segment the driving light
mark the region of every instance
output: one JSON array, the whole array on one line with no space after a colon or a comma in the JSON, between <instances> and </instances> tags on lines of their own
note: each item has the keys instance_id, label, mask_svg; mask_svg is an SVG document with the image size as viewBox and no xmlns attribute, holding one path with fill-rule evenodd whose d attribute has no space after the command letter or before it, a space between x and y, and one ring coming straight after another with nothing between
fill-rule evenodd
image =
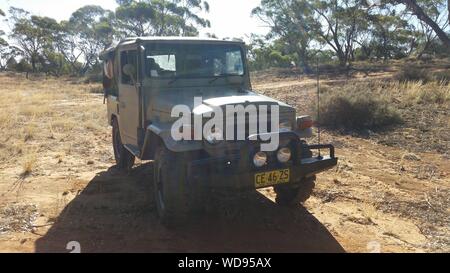
<instances>
[{"instance_id":1,"label":"driving light","mask_svg":"<svg viewBox=\"0 0 450 273\"><path fill-rule=\"evenodd\" d=\"M259 152L255 154L253 161L255 166L259 168L259 167L263 167L267 162L267 154L264 152Z\"/></svg>"},{"instance_id":2,"label":"driving light","mask_svg":"<svg viewBox=\"0 0 450 273\"><path fill-rule=\"evenodd\" d=\"M291 150L288 148L283 148L279 150L277 154L277 158L279 162L284 163L288 162L291 158Z\"/></svg>"},{"instance_id":3,"label":"driving light","mask_svg":"<svg viewBox=\"0 0 450 273\"><path fill-rule=\"evenodd\" d=\"M300 116L302 117L297 117L297 126L299 130L304 130L309 129L313 127L314 123L311 117L309 116Z\"/></svg>"},{"instance_id":4,"label":"driving light","mask_svg":"<svg viewBox=\"0 0 450 273\"><path fill-rule=\"evenodd\" d=\"M209 133L206 137L207 142L213 145L220 143L223 139L223 133L221 129L217 128L214 131L214 132Z\"/></svg>"}]
</instances>

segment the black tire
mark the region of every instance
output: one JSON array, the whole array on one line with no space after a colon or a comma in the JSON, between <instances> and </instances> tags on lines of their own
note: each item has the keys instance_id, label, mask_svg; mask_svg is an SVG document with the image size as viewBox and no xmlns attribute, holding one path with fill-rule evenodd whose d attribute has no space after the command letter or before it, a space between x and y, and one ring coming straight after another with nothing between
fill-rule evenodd
<instances>
[{"instance_id":1,"label":"black tire","mask_svg":"<svg viewBox=\"0 0 450 273\"><path fill-rule=\"evenodd\" d=\"M289 207L296 206L307 201L310 197L312 195L315 184L316 176L311 177L302 179L301 184L293 186L289 185L284 185L275 187L275 191L277 195L276 198L276 203L281 206L285 206Z\"/></svg>"},{"instance_id":2,"label":"black tire","mask_svg":"<svg viewBox=\"0 0 450 273\"><path fill-rule=\"evenodd\" d=\"M191 215L199 206L199 198L194 194L194 190L187 179L187 163L190 159L189 154L183 153L176 153L169 151L163 144L158 147L155 155L154 170L154 186L155 200L159 218L162 224L170 228L187 223Z\"/></svg>"},{"instance_id":3,"label":"black tire","mask_svg":"<svg viewBox=\"0 0 450 273\"><path fill-rule=\"evenodd\" d=\"M117 120L118 119L113 119L112 126L112 139L114 151L114 155L116 163L116 166L121 170L125 170L130 171L133 166L135 162L135 156L125 148L121 140L119 126Z\"/></svg>"}]
</instances>

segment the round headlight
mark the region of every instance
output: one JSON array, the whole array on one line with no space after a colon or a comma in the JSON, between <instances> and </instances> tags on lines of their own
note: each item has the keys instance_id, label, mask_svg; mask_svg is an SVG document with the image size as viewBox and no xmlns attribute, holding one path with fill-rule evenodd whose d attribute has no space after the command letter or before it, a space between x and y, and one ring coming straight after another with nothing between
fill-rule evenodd
<instances>
[{"instance_id":1,"label":"round headlight","mask_svg":"<svg viewBox=\"0 0 450 273\"><path fill-rule=\"evenodd\" d=\"M288 148L283 148L279 150L277 154L277 158L279 162L284 163L288 162L291 158L291 150Z\"/></svg>"},{"instance_id":2,"label":"round headlight","mask_svg":"<svg viewBox=\"0 0 450 273\"><path fill-rule=\"evenodd\" d=\"M213 145L220 143L223 139L223 133L221 129L217 128L213 130L215 131L210 133L205 138L208 142L209 143Z\"/></svg>"},{"instance_id":3,"label":"round headlight","mask_svg":"<svg viewBox=\"0 0 450 273\"><path fill-rule=\"evenodd\" d=\"M267 154L264 152L259 152L255 154L253 161L255 166L259 168L259 167L263 167L267 162Z\"/></svg>"}]
</instances>

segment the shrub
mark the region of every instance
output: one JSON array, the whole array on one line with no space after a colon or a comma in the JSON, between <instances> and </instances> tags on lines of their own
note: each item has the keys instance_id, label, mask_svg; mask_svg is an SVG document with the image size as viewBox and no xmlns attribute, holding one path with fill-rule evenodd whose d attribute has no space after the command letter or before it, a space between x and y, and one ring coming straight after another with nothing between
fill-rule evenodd
<instances>
[{"instance_id":1,"label":"shrub","mask_svg":"<svg viewBox=\"0 0 450 273\"><path fill-rule=\"evenodd\" d=\"M447 69L447 70L436 72L433 76L433 78L438 82L447 85L450 83L450 70Z\"/></svg>"},{"instance_id":2,"label":"shrub","mask_svg":"<svg viewBox=\"0 0 450 273\"><path fill-rule=\"evenodd\" d=\"M416 81L420 81L424 83L428 82L432 80L432 76L430 74L427 69L422 69L412 66L405 66L395 75L395 79L401 82Z\"/></svg>"},{"instance_id":3,"label":"shrub","mask_svg":"<svg viewBox=\"0 0 450 273\"><path fill-rule=\"evenodd\" d=\"M367 84L356 84L341 87L337 89L329 91L323 94L320 109L321 112L319 122L324 126L335 129L356 130L369 129L373 130L392 125L397 124L401 122L400 116L396 110L390 106L390 102L378 92L372 92L371 86Z\"/></svg>"}]
</instances>

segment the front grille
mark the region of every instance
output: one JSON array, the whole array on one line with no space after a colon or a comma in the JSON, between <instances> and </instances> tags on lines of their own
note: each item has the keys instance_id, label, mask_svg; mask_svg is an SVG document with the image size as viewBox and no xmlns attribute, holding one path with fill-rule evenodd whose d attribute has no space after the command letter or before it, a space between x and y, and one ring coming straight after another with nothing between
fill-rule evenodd
<instances>
[{"instance_id":1,"label":"front grille","mask_svg":"<svg viewBox=\"0 0 450 273\"><path fill-rule=\"evenodd\" d=\"M254 124L255 121L250 122L249 114L246 114L245 121L238 123L238 116L236 113L233 117L234 121L233 125L227 124L225 123L224 137L227 138L229 134L227 132L234 131L233 137L233 141L239 141L246 140L252 134L258 134L262 133L262 130L265 129L266 133L272 133L272 125L271 116L269 112L267 115L267 123L265 128L260 128L259 119L259 113L256 120L256 124ZM291 116L292 114L288 112L279 114L279 121L291 120L292 118ZM243 133L244 138L237 138L240 136L238 132L240 128L244 129L244 135ZM254 128L252 131L249 129ZM256 129L256 132L253 130ZM226 139L229 140L231 139Z\"/></svg>"}]
</instances>

